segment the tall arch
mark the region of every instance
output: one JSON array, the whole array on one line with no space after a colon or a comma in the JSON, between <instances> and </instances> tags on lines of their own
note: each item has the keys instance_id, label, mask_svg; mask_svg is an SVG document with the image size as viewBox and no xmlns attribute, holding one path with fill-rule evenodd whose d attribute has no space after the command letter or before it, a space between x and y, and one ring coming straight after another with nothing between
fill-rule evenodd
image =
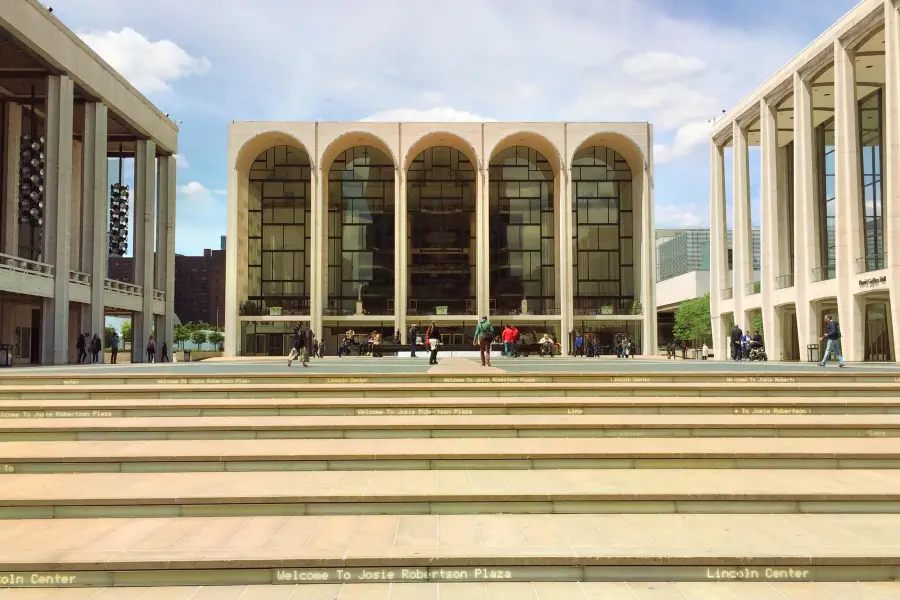
<instances>
[{"instance_id":1,"label":"tall arch","mask_svg":"<svg viewBox=\"0 0 900 600\"><path fill-rule=\"evenodd\" d=\"M639 301L636 286L636 266L639 262L634 241L636 230L640 228L640 220L635 217L635 205L639 203L639 195L635 193L634 179L642 174L640 170L636 173L623 154L611 147L593 144L589 139L572 156L572 263L573 307L576 314L632 314L635 303Z\"/></svg>"},{"instance_id":2,"label":"tall arch","mask_svg":"<svg viewBox=\"0 0 900 600\"><path fill-rule=\"evenodd\" d=\"M407 164L407 273L408 281L407 308L412 315L431 315L441 313L461 315L475 315L477 284L476 264L477 246L477 163L473 162L475 154L464 152L465 144L455 136L437 133L429 135L413 145L412 150L420 149L416 155L410 154ZM453 145L425 146L429 141L454 140Z\"/></svg>"},{"instance_id":3,"label":"tall arch","mask_svg":"<svg viewBox=\"0 0 900 600\"><path fill-rule=\"evenodd\" d=\"M242 298L241 313L247 315L268 315L275 309L286 315L310 315L310 245L313 232L311 225L311 163L309 154L303 148L291 145L275 145L263 149L248 166L246 173L242 178L246 183L246 284ZM269 334L253 334L245 331L244 340L248 347L243 350L251 354L277 354L279 345L271 339ZM290 346L289 331L283 331L282 350Z\"/></svg>"},{"instance_id":4,"label":"tall arch","mask_svg":"<svg viewBox=\"0 0 900 600\"><path fill-rule=\"evenodd\" d=\"M516 314L525 306L530 314L552 314L556 312L558 250L555 233L557 229L555 176L558 171L542 152L528 145L512 145L501 149L492 155L489 166L489 276L492 311L501 315Z\"/></svg>"},{"instance_id":5,"label":"tall arch","mask_svg":"<svg viewBox=\"0 0 900 600\"><path fill-rule=\"evenodd\" d=\"M355 314L388 315L393 312L395 277L394 261L395 239L395 171L393 158L379 148L357 144L345 149L331 160L327 178L328 217L327 226L327 285L328 301L326 312L333 315L351 315Z\"/></svg>"}]
</instances>

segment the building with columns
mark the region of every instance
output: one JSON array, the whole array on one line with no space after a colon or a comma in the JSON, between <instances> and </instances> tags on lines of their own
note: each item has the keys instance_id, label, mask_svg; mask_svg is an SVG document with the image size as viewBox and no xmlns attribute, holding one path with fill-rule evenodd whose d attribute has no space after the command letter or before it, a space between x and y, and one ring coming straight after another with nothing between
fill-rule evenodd
<instances>
[{"instance_id":1,"label":"building with columns","mask_svg":"<svg viewBox=\"0 0 900 600\"><path fill-rule=\"evenodd\" d=\"M174 315L175 154L178 128L41 4L33 0L4 0L0 5L0 135L3 161L0 173L0 346L11 353L14 363L66 364L76 359L75 343L80 332L103 335L106 314L134 316L135 362L144 360L142 348L153 330L161 340L171 340ZM134 186L127 201L134 210L130 221L123 230L135 259L130 283L107 278L111 222L119 222L119 208L111 215L111 185L121 182L110 171L110 160L126 157L134 164Z\"/></svg>"},{"instance_id":2,"label":"building with columns","mask_svg":"<svg viewBox=\"0 0 900 600\"><path fill-rule=\"evenodd\" d=\"M900 130L900 17L896 0L864 0L757 90L715 123L711 143L711 309L716 350L722 350L732 323L749 324L755 312L761 311L769 360L818 359L824 315L830 314L841 324L843 355L849 361L896 361L900 350ZM759 146L762 247L760 277L753 280L749 259L750 206L749 155L752 146ZM734 238L733 269L728 268L725 247L726 213L733 214ZM732 185L726 185L726 160L731 160ZM718 351L715 358L725 358L726 352Z\"/></svg>"},{"instance_id":3,"label":"building with columns","mask_svg":"<svg viewBox=\"0 0 900 600\"><path fill-rule=\"evenodd\" d=\"M410 326L438 323L446 344L471 350L471 335L480 316L487 314L495 325L516 323L522 331L554 334L567 352L572 331L593 332L610 351L616 335L628 335L644 353L656 346L654 278L652 127L647 123L443 123L237 122L230 126L226 272L225 355L284 355L290 347L290 332L297 322L307 323L332 353L345 331L382 332L386 341L398 337L406 345Z\"/></svg>"}]
</instances>

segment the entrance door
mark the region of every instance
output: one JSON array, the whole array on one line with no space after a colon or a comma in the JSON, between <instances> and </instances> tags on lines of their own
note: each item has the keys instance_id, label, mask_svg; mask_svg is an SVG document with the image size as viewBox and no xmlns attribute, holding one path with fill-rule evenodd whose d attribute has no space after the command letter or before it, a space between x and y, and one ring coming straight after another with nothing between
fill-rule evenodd
<instances>
[{"instance_id":1,"label":"entrance door","mask_svg":"<svg viewBox=\"0 0 900 600\"><path fill-rule=\"evenodd\" d=\"M887 304L879 302L866 305L865 356L865 360L871 362L891 362L891 349L890 330L888 326L887 314L889 309Z\"/></svg>"},{"instance_id":2,"label":"entrance door","mask_svg":"<svg viewBox=\"0 0 900 600\"><path fill-rule=\"evenodd\" d=\"M30 360L32 364L39 364L41 357L41 309L32 309L31 330L31 353Z\"/></svg>"},{"instance_id":3,"label":"entrance door","mask_svg":"<svg viewBox=\"0 0 900 600\"><path fill-rule=\"evenodd\" d=\"M283 356L286 354L285 349L285 334L266 334L267 340L267 356Z\"/></svg>"}]
</instances>

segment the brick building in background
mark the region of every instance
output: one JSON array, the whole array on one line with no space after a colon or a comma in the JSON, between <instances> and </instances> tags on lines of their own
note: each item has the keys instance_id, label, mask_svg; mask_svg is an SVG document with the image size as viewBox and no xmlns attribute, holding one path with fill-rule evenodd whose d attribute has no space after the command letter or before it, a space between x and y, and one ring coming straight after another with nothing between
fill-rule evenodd
<instances>
[{"instance_id":1,"label":"brick building in background","mask_svg":"<svg viewBox=\"0 0 900 600\"><path fill-rule=\"evenodd\" d=\"M225 251L206 249L202 256L175 255L175 313L180 323L197 322L205 322L215 325L223 325L225 284ZM133 273L132 257L110 258L108 270L110 279L131 282Z\"/></svg>"}]
</instances>

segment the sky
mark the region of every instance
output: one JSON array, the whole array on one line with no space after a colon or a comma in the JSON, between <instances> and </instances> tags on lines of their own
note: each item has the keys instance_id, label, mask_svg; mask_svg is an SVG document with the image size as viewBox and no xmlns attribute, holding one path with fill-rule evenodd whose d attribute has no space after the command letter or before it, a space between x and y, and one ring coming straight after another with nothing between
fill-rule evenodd
<instances>
[{"instance_id":1,"label":"sky","mask_svg":"<svg viewBox=\"0 0 900 600\"><path fill-rule=\"evenodd\" d=\"M227 126L233 120L580 121L648 121L654 124L656 227L708 227L708 138L711 120L749 94L854 5L853 0L470 0L443 3L408 0L252 0L48 0L57 16L180 126L176 252L200 255L204 248L218 248L226 227ZM758 153L750 152L752 221L759 223Z\"/></svg>"}]
</instances>

